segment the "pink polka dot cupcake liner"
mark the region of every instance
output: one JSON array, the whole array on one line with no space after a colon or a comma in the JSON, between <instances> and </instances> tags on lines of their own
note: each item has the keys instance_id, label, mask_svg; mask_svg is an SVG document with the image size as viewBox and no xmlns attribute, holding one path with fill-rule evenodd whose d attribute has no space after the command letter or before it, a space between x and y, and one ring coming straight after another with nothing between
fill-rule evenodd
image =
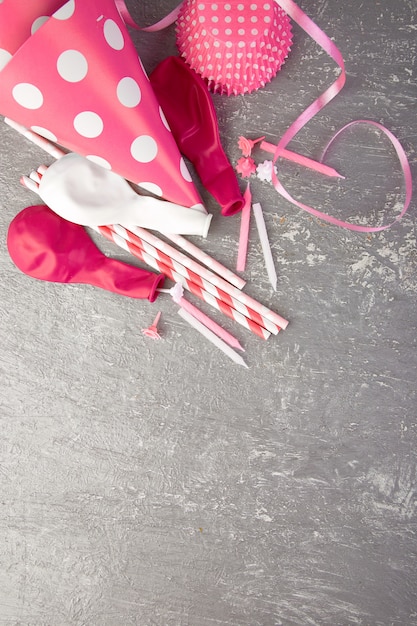
<instances>
[{"instance_id":1,"label":"pink polka dot cupcake liner","mask_svg":"<svg viewBox=\"0 0 417 626\"><path fill-rule=\"evenodd\" d=\"M205 79L211 92L229 95L246 94L263 87L275 77L288 55L292 42L292 31L289 17L275 1L245 2L234 0L223 1L215 0L211 2L191 0L185 0L178 16L176 30L177 45L181 55L190 66Z\"/></svg>"},{"instance_id":2,"label":"pink polka dot cupcake liner","mask_svg":"<svg viewBox=\"0 0 417 626\"><path fill-rule=\"evenodd\" d=\"M25 11L17 11L15 0L0 0L0 113L71 151L82 155L160 197L186 207L202 207L202 202L123 21L113 0L101 0L97 4L83 0L70 0L64 4L55 0L33 0L25 5Z\"/></svg>"}]
</instances>

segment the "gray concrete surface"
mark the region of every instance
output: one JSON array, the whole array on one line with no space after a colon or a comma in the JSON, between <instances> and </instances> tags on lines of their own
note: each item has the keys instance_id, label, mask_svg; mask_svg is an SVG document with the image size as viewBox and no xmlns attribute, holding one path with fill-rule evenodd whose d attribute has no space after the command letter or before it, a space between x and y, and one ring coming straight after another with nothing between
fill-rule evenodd
<instances>
[{"instance_id":1,"label":"gray concrete surface","mask_svg":"<svg viewBox=\"0 0 417 626\"><path fill-rule=\"evenodd\" d=\"M265 343L216 313L212 314L244 343L249 369L239 368L203 340L177 316L175 304L165 295L154 304L122 298L92 287L47 284L24 276L12 265L5 245L8 223L24 207L38 202L35 195L19 186L19 177L50 158L0 122L0 182L1 447L0 460L0 626L394 626L417 625L416 556L416 202L401 222L379 235L357 234L322 223L278 197L269 184L253 180L254 201L262 202L279 277L277 294L270 289L253 223L251 233L245 291L291 320L288 329ZM300 5L334 39L345 57L348 79L344 91L298 135L291 147L316 159L334 131L350 120L366 118L384 123L402 141L416 175L416 1L300 0ZM283 183L298 197L340 217L358 216L362 223L391 219L404 199L401 172L390 143L376 130L357 126L333 147L327 161L347 176L345 181L327 179L285 162L281 168ZM237 143L239 135L277 140L300 112L336 75L334 63L296 26L293 50L281 73L269 86L247 97L214 97L224 145L233 163L240 156ZM208 209L215 214L208 239L198 244L233 269L236 261L239 217L223 218L211 197L202 190ZM176 54L173 28L159 34L134 33L133 38L149 72L168 54ZM128 3L136 18L149 25L176 5L175 1L132 3ZM162 340L154 343L140 334L160 308ZM95 239L107 254L135 262L109 243Z\"/></svg>"}]
</instances>

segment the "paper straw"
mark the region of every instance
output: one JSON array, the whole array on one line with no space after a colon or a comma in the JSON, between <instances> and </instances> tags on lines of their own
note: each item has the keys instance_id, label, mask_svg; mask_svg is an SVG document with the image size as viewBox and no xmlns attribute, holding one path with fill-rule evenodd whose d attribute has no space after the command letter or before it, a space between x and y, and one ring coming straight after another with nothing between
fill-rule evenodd
<instances>
[{"instance_id":1,"label":"paper straw","mask_svg":"<svg viewBox=\"0 0 417 626\"><path fill-rule=\"evenodd\" d=\"M113 231L110 227L105 226L90 227L100 233L120 247L126 250L157 271L162 273L175 282L181 283L183 287L224 314L263 339L267 339L271 333L252 320L246 317L227 304L206 291L174 270L145 252Z\"/></svg>"},{"instance_id":2,"label":"paper straw","mask_svg":"<svg viewBox=\"0 0 417 626\"><path fill-rule=\"evenodd\" d=\"M272 286L275 291L277 290L277 276L273 259L269 242L261 205L258 202L253 205L253 210L264 257L268 276Z\"/></svg>"},{"instance_id":3,"label":"paper straw","mask_svg":"<svg viewBox=\"0 0 417 626\"><path fill-rule=\"evenodd\" d=\"M187 311L182 308L178 310L178 315L187 322L202 335L222 351L237 364L247 368L249 368L242 357L238 354L227 344L203 324Z\"/></svg>"},{"instance_id":4,"label":"paper straw","mask_svg":"<svg viewBox=\"0 0 417 626\"><path fill-rule=\"evenodd\" d=\"M167 266L177 272L186 279L191 281L213 296L231 307L243 315L266 329L273 334L277 334L282 327L269 320L250 307L235 298L227 292L208 281L199 274L186 267L161 250L159 250L147 242L137 235L129 231L120 225L111 225L109 228L117 234ZM241 291L237 290L240 296Z\"/></svg>"},{"instance_id":5,"label":"paper straw","mask_svg":"<svg viewBox=\"0 0 417 626\"><path fill-rule=\"evenodd\" d=\"M191 259L177 250L148 231L139 227L125 227L118 225L111 226L122 236L129 239L134 243L141 244L140 239L148 243L189 269L193 270L203 278L223 291L237 301L248 307L260 315L263 320L258 322L266 328L268 324L263 321L268 320L281 329L287 328L288 321L283 318L223 279L212 272L197 264L197 266L190 265ZM139 236L139 241L135 238ZM148 247L148 251L152 250Z\"/></svg>"},{"instance_id":6,"label":"paper straw","mask_svg":"<svg viewBox=\"0 0 417 626\"><path fill-rule=\"evenodd\" d=\"M164 232L162 234L170 240L209 268L238 289L242 289L246 283L244 279L238 276L219 262L214 259L195 245L182 236Z\"/></svg>"},{"instance_id":7,"label":"paper straw","mask_svg":"<svg viewBox=\"0 0 417 626\"><path fill-rule=\"evenodd\" d=\"M172 259L198 274L209 282L221 288L226 291L233 286L208 268L203 266L166 242L144 228L137 226L128 225L121 227L125 229L126 233L118 232L123 236L131 237L133 242L135 242L135 235L141 239L162 252L166 253ZM237 287L232 287L236 291ZM117 231L116 225L114 226Z\"/></svg>"},{"instance_id":8,"label":"paper straw","mask_svg":"<svg viewBox=\"0 0 417 626\"><path fill-rule=\"evenodd\" d=\"M346 178L332 168L322 163L286 149L283 149L279 156L330 177L337 177L342 179ZM268 142L264 141L260 144L260 148L268 152L275 154L276 146Z\"/></svg>"},{"instance_id":9,"label":"paper straw","mask_svg":"<svg viewBox=\"0 0 417 626\"><path fill-rule=\"evenodd\" d=\"M245 204L242 209L241 216L241 222L239 239L238 250L238 255L236 269L241 272L245 271L249 236L251 205L251 201L252 197L250 189L250 183L248 183L244 195Z\"/></svg>"},{"instance_id":10,"label":"paper straw","mask_svg":"<svg viewBox=\"0 0 417 626\"><path fill-rule=\"evenodd\" d=\"M66 153L57 147L50 141L34 132L6 117L4 119L5 123L18 132L33 143L42 149L55 158L58 159L65 155Z\"/></svg>"},{"instance_id":11,"label":"paper straw","mask_svg":"<svg viewBox=\"0 0 417 626\"><path fill-rule=\"evenodd\" d=\"M219 337L233 348L244 351L244 349L235 337L206 314L183 297L183 286L177 282L172 289L158 289L159 292L169 293L172 297L175 303L187 311L202 323Z\"/></svg>"},{"instance_id":12,"label":"paper straw","mask_svg":"<svg viewBox=\"0 0 417 626\"><path fill-rule=\"evenodd\" d=\"M35 183L40 184L41 180L41 175L36 171L32 171L29 176L29 178L35 182Z\"/></svg>"},{"instance_id":13,"label":"paper straw","mask_svg":"<svg viewBox=\"0 0 417 626\"><path fill-rule=\"evenodd\" d=\"M36 183L30 178L26 176L21 176L20 181L21 184L28 189L33 192L37 194L38 194L38 184Z\"/></svg>"},{"instance_id":14,"label":"paper straw","mask_svg":"<svg viewBox=\"0 0 417 626\"><path fill-rule=\"evenodd\" d=\"M272 332L277 333L280 329L284 328L288 325L288 321L283 318L238 289L224 281L225 285L230 290L234 289L233 293L239 300L242 304L246 304L246 309L242 309L240 304L238 307L242 312L236 310L226 302L222 302L215 296L209 303L216 308L223 311L226 315L246 327L249 327L246 318L253 305L253 311L257 312L262 317L267 318L262 320L262 324L258 324L255 320L250 320L253 326L252 331L266 340ZM28 188L37 193L39 188L36 183L24 175L21 179L21 183ZM204 294L195 293L205 301L209 301L210 294L204 291ZM124 227L117 225L119 232L127 231ZM125 250L127 245L123 242L122 246ZM112 239L112 237L102 232L108 238ZM199 286L193 285L195 289L199 289ZM272 327L268 322L268 320L272 322ZM268 333L266 327L271 329ZM110 227L101 227L105 229ZM175 281L179 283L184 281Z\"/></svg>"}]
</instances>

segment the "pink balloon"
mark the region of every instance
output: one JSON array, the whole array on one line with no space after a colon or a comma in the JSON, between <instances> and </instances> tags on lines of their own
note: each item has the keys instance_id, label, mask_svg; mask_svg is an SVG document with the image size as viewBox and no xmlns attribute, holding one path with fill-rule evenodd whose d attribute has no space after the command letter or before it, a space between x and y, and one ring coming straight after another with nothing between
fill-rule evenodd
<instances>
[{"instance_id":1,"label":"pink balloon","mask_svg":"<svg viewBox=\"0 0 417 626\"><path fill-rule=\"evenodd\" d=\"M25 208L13 219L8 229L7 244L11 259L22 272L32 277L42 280L61 283L78 283L89 284L121 295L154 301L158 294L157 288L161 286L165 277L105 256L96 246L83 227L63 219L44 205L36 205Z\"/></svg>"}]
</instances>

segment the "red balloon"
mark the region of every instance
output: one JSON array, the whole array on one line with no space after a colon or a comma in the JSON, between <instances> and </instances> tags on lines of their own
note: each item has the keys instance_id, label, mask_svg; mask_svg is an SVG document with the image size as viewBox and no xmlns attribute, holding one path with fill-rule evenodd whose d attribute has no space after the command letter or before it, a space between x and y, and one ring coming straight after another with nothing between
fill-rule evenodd
<instances>
[{"instance_id":1,"label":"red balloon","mask_svg":"<svg viewBox=\"0 0 417 626\"><path fill-rule=\"evenodd\" d=\"M11 259L22 272L32 277L42 280L61 283L79 283L90 284L121 295L154 301L158 294L157 289L164 281L164 275L151 272L105 256L97 247L83 227L63 219L43 204L25 208L11 222L8 230L7 245Z\"/></svg>"}]
</instances>

